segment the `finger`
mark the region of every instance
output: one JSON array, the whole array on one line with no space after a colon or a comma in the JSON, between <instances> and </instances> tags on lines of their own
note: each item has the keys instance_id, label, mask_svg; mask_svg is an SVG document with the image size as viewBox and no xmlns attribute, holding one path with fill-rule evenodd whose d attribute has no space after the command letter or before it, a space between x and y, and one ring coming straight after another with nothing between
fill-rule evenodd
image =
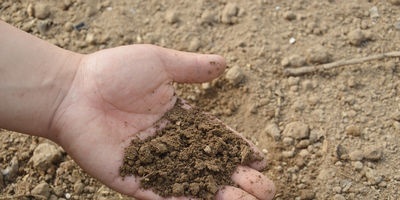
<instances>
[{"instance_id":1,"label":"finger","mask_svg":"<svg viewBox=\"0 0 400 200\"><path fill-rule=\"evenodd\" d=\"M191 53L156 47L159 56L161 60L165 66L167 73L171 75L172 79L177 82L186 83L198 83L210 81L215 78L222 74L225 70L226 62L224 58L218 55L205 54L201 54Z\"/></svg>"},{"instance_id":2,"label":"finger","mask_svg":"<svg viewBox=\"0 0 400 200\"><path fill-rule=\"evenodd\" d=\"M245 191L250 194L253 195L259 199L264 200L270 200L274 197L276 189L274 183L269 179L261 173L251 168L243 166L238 166L238 167L232 176L232 180L238 185Z\"/></svg>"},{"instance_id":3,"label":"finger","mask_svg":"<svg viewBox=\"0 0 400 200\"><path fill-rule=\"evenodd\" d=\"M251 195L243 190L242 189L231 186L225 186L219 190L216 195L216 200L257 200L257 198L252 195Z\"/></svg>"}]
</instances>

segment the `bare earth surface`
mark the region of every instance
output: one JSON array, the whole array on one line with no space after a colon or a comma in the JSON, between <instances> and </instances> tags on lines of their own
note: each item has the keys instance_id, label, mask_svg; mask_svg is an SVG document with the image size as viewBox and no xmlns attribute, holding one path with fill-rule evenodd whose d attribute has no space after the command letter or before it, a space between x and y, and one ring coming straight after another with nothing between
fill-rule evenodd
<instances>
[{"instance_id":1,"label":"bare earth surface","mask_svg":"<svg viewBox=\"0 0 400 200\"><path fill-rule=\"evenodd\" d=\"M278 188L276 199L400 199L400 77L399 58L389 58L296 76L285 76L285 68L333 62L343 59L359 58L399 50L400 42L400 0L353 0L262 0L248 1L178 0L174 1L162 0L135 1L130 0L100 1L65 0L61 1L1 0L0 5L0 19L61 47L83 53L89 53L100 49L129 44L149 43L179 50L220 54L226 57L229 67L225 74L213 82L199 85L177 85L179 95L215 115L253 141L268 156L268 167L264 173L274 180ZM131 199L109 189L88 176L59 147L44 139L3 131L0 136L0 199L27 199L31 198L60 199Z\"/></svg>"}]
</instances>

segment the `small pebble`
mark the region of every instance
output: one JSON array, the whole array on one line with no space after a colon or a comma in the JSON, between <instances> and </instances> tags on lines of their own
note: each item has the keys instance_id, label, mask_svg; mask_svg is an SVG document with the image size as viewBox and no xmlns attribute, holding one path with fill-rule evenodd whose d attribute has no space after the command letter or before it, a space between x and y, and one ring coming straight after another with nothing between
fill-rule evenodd
<instances>
[{"instance_id":1,"label":"small pebble","mask_svg":"<svg viewBox=\"0 0 400 200\"><path fill-rule=\"evenodd\" d=\"M378 161L382 159L382 154L383 156L382 149L379 147L374 146L371 146L367 147L364 151L364 158L368 160L374 161Z\"/></svg>"},{"instance_id":2,"label":"small pebble","mask_svg":"<svg viewBox=\"0 0 400 200\"><path fill-rule=\"evenodd\" d=\"M168 11L165 16L166 21L171 24L177 23L179 20L179 16L177 12L175 11Z\"/></svg>"},{"instance_id":3,"label":"small pebble","mask_svg":"<svg viewBox=\"0 0 400 200\"><path fill-rule=\"evenodd\" d=\"M206 145L204 149L203 149L205 153L210 154L212 151L210 146Z\"/></svg>"},{"instance_id":4,"label":"small pebble","mask_svg":"<svg viewBox=\"0 0 400 200\"><path fill-rule=\"evenodd\" d=\"M284 19L288 20L289 21L295 20L297 18L296 14L291 11L288 11L283 14Z\"/></svg>"},{"instance_id":5,"label":"small pebble","mask_svg":"<svg viewBox=\"0 0 400 200\"><path fill-rule=\"evenodd\" d=\"M354 161L356 162L352 162L352 166L357 170L360 171L363 167L363 163L360 161Z\"/></svg>"},{"instance_id":6,"label":"small pebble","mask_svg":"<svg viewBox=\"0 0 400 200\"><path fill-rule=\"evenodd\" d=\"M96 39L94 34L92 33L88 33L86 36L85 41L89 44L96 44Z\"/></svg>"},{"instance_id":7,"label":"small pebble","mask_svg":"<svg viewBox=\"0 0 400 200\"><path fill-rule=\"evenodd\" d=\"M282 140L283 144L287 146L289 146L293 145L294 141L294 139L290 137L284 137Z\"/></svg>"},{"instance_id":8,"label":"small pebble","mask_svg":"<svg viewBox=\"0 0 400 200\"><path fill-rule=\"evenodd\" d=\"M39 30L40 34L45 35L48 30L49 30L50 26L50 22L47 20L39 20L37 23L37 29Z\"/></svg>"},{"instance_id":9,"label":"small pebble","mask_svg":"<svg viewBox=\"0 0 400 200\"><path fill-rule=\"evenodd\" d=\"M64 0L62 5L61 6L61 7L63 10L67 10L72 4L73 2L70 0Z\"/></svg>"},{"instance_id":10,"label":"small pebble","mask_svg":"<svg viewBox=\"0 0 400 200\"><path fill-rule=\"evenodd\" d=\"M52 165L60 160L62 155L62 150L61 152L60 148L48 143L41 143L36 147L30 160L35 168L38 169L45 171L47 169Z\"/></svg>"},{"instance_id":11,"label":"small pebble","mask_svg":"<svg viewBox=\"0 0 400 200\"><path fill-rule=\"evenodd\" d=\"M43 196L46 198L49 198L51 190L50 186L46 182L42 182L38 184L31 192L31 194Z\"/></svg>"},{"instance_id":12,"label":"small pebble","mask_svg":"<svg viewBox=\"0 0 400 200\"><path fill-rule=\"evenodd\" d=\"M50 13L50 8L47 4L43 3L38 3L34 6L33 10L34 16L39 19L47 19L45 18L49 17Z\"/></svg>"},{"instance_id":13,"label":"small pebble","mask_svg":"<svg viewBox=\"0 0 400 200\"><path fill-rule=\"evenodd\" d=\"M302 56L295 54L288 57L283 58L281 62L281 65L284 67L300 67L305 65L306 61L306 59Z\"/></svg>"},{"instance_id":14,"label":"small pebble","mask_svg":"<svg viewBox=\"0 0 400 200\"><path fill-rule=\"evenodd\" d=\"M81 194L84 188L84 184L79 180L74 183L74 188L73 186L74 190L74 193L79 194Z\"/></svg>"},{"instance_id":15,"label":"small pebble","mask_svg":"<svg viewBox=\"0 0 400 200\"><path fill-rule=\"evenodd\" d=\"M268 154L269 153L267 149L262 149L262 151L264 154Z\"/></svg>"},{"instance_id":16,"label":"small pebble","mask_svg":"<svg viewBox=\"0 0 400 200\"><path fill-rule=\"evenodd\" d=\"M363 152L360 150L355 150L351 152L350 151L349 156L350 160L355 161L361 161L364 157Z\"/></svg>"},{"instance_id":17,"label":"small pebble","mask_svg":"<svg viewBox=\"0 0 400 200\"><path fill-rule=\"evenodd\" d=\"M296 148L301 149L306 148L310 145L310 141L308 139L304 139L300 141L299 141L297 145L296 144Z\"/></svg>"},{"instance_id":18,"label":"small pebble","mask_svg":"<svg viewBox=\"0 0 400 200\"><path fill-rule=\"evenodd\" d=\"M348 158L349 154L348 156L348 152L346 148L347 147L342 146L344 145L338 144L336 147L336 154L337 158L341 159L345 159Z\"/></svg>"},{"instance_id":19,"label":"small pebble","mask_svg":"<svg viewBox=\"0 0 400 200\"><path fill-rule=\"evenodd\" d=\"M74 29L78 30L79 31L88 27L86 26L85 22L81 22L79 23L75 25L74 24Z\"/></svg>"},{"instance_id":20,"label":"small pebble","mask_svg":"<svg viewBox=\"0 0 400 200\"><path fill-rule=\"evenodd\" d=\"M201 44L200 40L197 38L193 38L190 42L188 47L188 51L193 52L198 51L199 47L200 49Z\"/></svg>"},{"instance_id":21,"label":"small pebble","mask_svg":"<svg viewBox=\"0 0 400 200\"><path fill-rule=\"evenodd\" d=\"M293 37L292 36L289 40L290 45L291 44L294 44L296 41L297 40Z\"/></svg>"},{"instance_id":22,"label":"small pebble","mask_svg":"<svg viewBox=\"0 0 400 200\"><path fill-rule=\"evenodd\" d=\"M350 44L355 46L359 46L368 39L366 38L365 34L362 31L361 29L357 29L352 31L348 34L348 40Z\"/></svg>"},{"instance_id":23,"label":"small pebble","mask_svg":"<svg viewBox=\"0 0 400 200\"><path fill-rule=\"evenodd\" d=\"M308 150L304 149L301 149L303 150L300 150L299 155L304 158L305 157L306 157L310 154Z\"/></svg>"},{"instance_id":24,"label":"small pebble","mask_svg":"<svg viewBox=\"0 0 400 200\"><path fill-rule=\"evenodd\" d=\"M304 167L305 165L305 161L303 157L297 157L295 160L296 166L300 168Z\"/></svg>"},{"instance_id":25,"label":"small pebble","mask_svg":"<svg viewBox=\"0 0 400 200\"><path fill-rule=\"evenodd\" d=\"M207 90L211 88L212 88L212 84L209 82L205 82L207 83L202 83L201 86L202 89Z\"/></svg>"},{"instance_id":26,"label":"small pebble","mask_svg":"<svg viewBox=\"0 0 400 200\"><path fill-rule=\"evenodd\" d=\"M307 79L305 80L301 83L301 87L306 91L312 90L314 87L313 82L311 80Z\"/></svg>"},{"instance_id":27,"label":"small pebble","mask_svg":"<svg viewBox=\"0 0 400 200\"><path fill-rule=\"evenodd\" d=\"M226 79L235 86L237 85L244 80L245 76L243 72L239 66L235 65L234 67L230 68L227 72L225 76Z\"/></svg>"},{"instance_id":28,"label":"small pebble","mask_svg":"<svg viewBox=\"0 0 400 200\"><path fill-rule=\"evenodd\" d=\"M383 181L379 183L378 186L381 187L386 187L387 186L387 182Z\"/></svg>"},{"instance_id":29,"label":"small pebble","mask_svg":"<svg viewBox=\"0 0 400 200\"><path fill-rule=\"evenodd\" d=\"M291 151L284 151L282 152L282 156L286 158L292 158L294 155L294 150L289 150Z\"/></svg>"},{"instance_id":30,"label":"small pebble","mask_svg":"<svg viewBox=\"0 0 400 200\"><path fill-rule=\"evenodd\" d=\"M282 135L296 139L304 139L309 137L310 130L308 125L302 122L296 121L298 122L292 122L286 125L286 126L282 134Z\"/></svg>"},{"instance_id":31,"label":"small pebble","mask_svg":"<svg viewBox=\"0 0 400 200\"><path fill-rule=\"evenodd\" d=\"M355 136L359 136L361 135L361 131L359 127L355 125L349 125L346 129L346 134L349 135Z\"/></svg>"},{"instance_id":32,"label":"small pebble","mask_svg":"<svg viewBox=\"0 0 400 200\"><path fill-rule=\"evenodd\" d=\"M70 22L66 22L63 27L66 32L71 32L74 28L73 24Z\"/></svg>"},{"instance_id":33,"label":"small pebble","mask_svg":"<svg viewBox=\"0 0 400 200\"><path fill-rule=\"evenodd\" d=\"M205 10L202 14L200 18L200 23L202 24L206 24L210 25L217 21L217 16L216 18L217 14L214 12L209 10Z\"/></svg>"},{"instance_id":34,"label":"small pebble","mask_svg":"<svg viewBox=\"0 0 400 200\"><path fill-rule=\"evenodd\" d=\"M307 50L306 53L306 61L311 64L324 64L330 62L331 58L331 55L325 47L321 45L318 45Z\"/></svg>"},{"instance_id":35,"label":"small pebble","mask_svg":"<svg viewBox=\"0 0 400 200\"><path fill-rule=\"evenodd\" d=\"M340 161L338 161L333 164L336 166L343 166L343 163Z\"/></svg>"},{"instance_id":36,"label":"small pebble","mask_svg":"<svg viewBox=\"0 0 400 200\"><path fill-rule=\"evenodd\" d=\"M34 8L32 4L30 2L27 7L26 11L29 17L34 17Z\"/></svg>"}]
</instances>

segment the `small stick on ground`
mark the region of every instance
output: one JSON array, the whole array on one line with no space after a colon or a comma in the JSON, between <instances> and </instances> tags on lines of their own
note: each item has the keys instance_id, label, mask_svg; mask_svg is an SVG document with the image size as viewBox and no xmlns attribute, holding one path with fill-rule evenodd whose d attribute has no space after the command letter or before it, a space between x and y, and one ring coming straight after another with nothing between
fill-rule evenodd
<instances>
[{"instance_id":1,"label":"small stick on ground","mask_svg":"<svg viewBox=\"0 0 400 200\"><path fill-rule=\"evenodd\" d=\"M320 70L326 70L330 69L347 65L351 65L358 64L369 61L374 60L380 60L386 58L396 57L400 57L400 51L394 51L392 52L384 53L365 57L346 60L341 60L334 62L320 65L303 67L297 68L289 68L285 69L285 75L290 76L297 76L302 75Z\"/></svg>"}]
</instances>

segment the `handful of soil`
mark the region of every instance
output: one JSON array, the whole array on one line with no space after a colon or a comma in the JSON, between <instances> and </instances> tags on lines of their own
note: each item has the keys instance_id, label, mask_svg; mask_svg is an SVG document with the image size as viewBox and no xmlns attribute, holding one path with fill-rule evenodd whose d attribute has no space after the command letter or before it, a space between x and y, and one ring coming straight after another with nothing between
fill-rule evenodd
<instances>
[{"instance_id":1,"label":"handful of soil","mask_svg":"<svg viewBox=\"0 0 400 200\"><path fill-rule=\"evenodd\" d=\"M179 99L174 107L164 115L158 123L159 125L163 120L168 122L165 128L158 130L155 136L142 140L135 139L131 141L131 145L125 149L124 161L120 169L120 175L123 177L130 175L142 177L141 182L141 187L145 189L150 189L161 196L165 197L174 196L189 196L204 199L212 199L220 187L224 185L233 185L231 178L234 171L239 164L245 165L255 161L263 159L250 148L248 143L239 136L234 133L218 120L212 118L197 108L193 108L187 109L182 107L183 104Z\"/></svg>"}]
</instances>

